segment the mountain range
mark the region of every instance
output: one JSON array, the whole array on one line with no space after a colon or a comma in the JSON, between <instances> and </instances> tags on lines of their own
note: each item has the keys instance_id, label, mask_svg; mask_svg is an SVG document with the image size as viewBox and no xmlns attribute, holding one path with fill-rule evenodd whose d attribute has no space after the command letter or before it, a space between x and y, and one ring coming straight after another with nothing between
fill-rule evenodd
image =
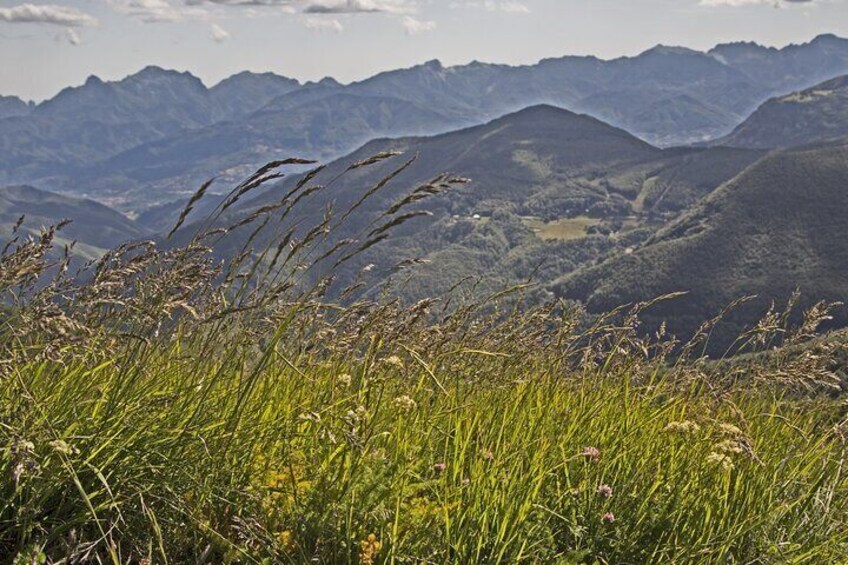
<instances>
[{"instance_id":1,"label":"mountain range","mask_svg":"<svg viewBox=\"0 0 848 565\"><path fill-rule=\"evenodd\" d=\"M366 265L374 289L397 273L397 264L413 259L420 264L396 292L411 301L443 293L463 279L477 280L477 291L495 291L533 275L537 283L548 283L587 264L592 264L644 242L654 231L764 155L762 151L732 148L660 149L599 120L548 105L538 105L494 120L486 124L435 136L375 140L327 166L315 180L316 186L332 185L305 198L289 221L300 226L293 237L303 237L330 208L339 216L356 203L361 194L390 176L392 181L359 206L344 224L335 229L325 247L332 248L339 240L352 239L351 248L362 243L362 233L382 220L384 212L411 190L443 172L455 172L472 179L472 183L455 186L403 211L426 210L429 215L412 219L395 229L390 238L333 271L341 286L357 277ZM217 228L233 225L273 205L300 180L296 177L232 208L217 221ZM271 222L256 234L249 225L229 233L217 251L223 258L238 252L249 238L259 250L281 237L287 226ZM371 155L398 154L354 174L346 172L351 164L368 160ZM207 226L202 212L182 229L182 241ZM407 168L403 166L412 155L417 157Z\"/></svg>"},{"instance_id":2,"label":"mountain range","mask_svg":"<svg viewBox=\"0 0 848 565\"><path fill-rule=\"evenodd\" d=\"M152 68L114 84L95 79L39 105L0 99L0 141L9 152L0 158L25 164L1 169L10 178L24 170L40 176L40 184L13 183L0 191L0 225L11 226L24 214L23 234L37 234L40 227L72 218L60 242L75 240L83 258L93 258L123 241L155 236L164 246L184 243L200 230L227 227L227 237L212 242L220 259L231 258L249 243L261 250L282 240L297 242L325 219L334 227L317 246L328 257L302 274L315 282L332 272L337 282L327 294L333 300L350 284L363 284L366 296L389 290L407 302L443 294L463 281L462 292L485 295L526 280L535 282L532 299L557 298L582 302L591 314L676 291L688 293L645 313L646 330L663 327L684 338L737 297L757 295L728 315L711 339L711 352L719 353L774 303L785 303L799 289L805 308L820 300L839 301L848 296L848 256L843 242L848 199L848 76L828 76L839 64L847 41L824 35L810 43L778 50L747 44L722 45L706 53L661 46L634 58L606 61L589 58L547 60L529 68L476 64L448 69L435 62L345 86L331 79L304 85L272 75L239 74L210 89L190 75ZM269 158L298 154L297 147L328 162L313 179L295 167L286 178L244 195L210 224L209 216L233 184ZM670 147L645 130L687 132L683 124L740 111L759 95L762 103L719 134L689 138L693 143ZM472 183L443 184L423 200L391 208L442 172L470 178ZM190 192L218 173L210 189L171 240L163 237L178 220ZM306 179L310 182L296 209L279 222L281 197ZM620 123L640 115L645 119L640 136ZM582 92L598 85L591 112L567 110L590 104ZM368 244L380 224L392 235L377 245ZM595 116L603 106L619 114L612 124ZM848 326L848 315L838 310L831 324ZM364 250L337 265L336 258L360 247Z\"/></svg>"},{"instance_id":3,"label":"mountain range","mask_svg":"<svg viewBox=\"0 0 848 565\"><path fill-rule=\"evenodd\" d=\"M764 101L848 73L848 40L825 34L805 44L776 49L746 43L720 45L707 52L660 45L634 57L603 60L593 57L566 57L542 60L536 65L512 66L478 63L446 68L436 60L408 69L387 72L345 86L331 79L307 84L268 74L240 73L209 89L189 74L149 67L118 82L105 82L93 76L82 86L62 90L56 97L34 106L9 97L0 101L0 184L27 184L78 196L90 196L128 213L141 213L147 208L183 198L211 174L231 181L263 162L286 155L330 159L343 155L375 137L437 134L482 123L532 105L549 104L594 116L660 147L710 141L729 133Z\"/></svg>"}]
</instances>

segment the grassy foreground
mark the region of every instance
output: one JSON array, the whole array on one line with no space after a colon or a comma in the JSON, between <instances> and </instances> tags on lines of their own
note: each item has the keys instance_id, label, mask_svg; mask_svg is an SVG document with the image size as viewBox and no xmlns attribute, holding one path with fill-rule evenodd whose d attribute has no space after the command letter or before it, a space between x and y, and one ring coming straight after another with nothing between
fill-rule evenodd
<instances>
[{"instance_id":1,"label":"grassy foreground","mask_svg":"<svg viewBox=\"0 0 848 565\"><path fill-rule=\"evenodd\" d=\"M846 452L840 422L844 406L827 400L791 399L771 388L711 392L695 379L687 387L664 379L632 353L570 368L539 362L533 354L486 352L462 344L431 359L417 354L413 345L389 355L376 338L360 357L284 358L283 339L265 348L244 346L215 354L192 339L176 337L170 345L138 346L107 360L40 361L15 366L4 379L0 401L3 450L0 454L0 552L7 562L29 562L37 556L121 562L463 563L838 562L848 557L848 481L843 470Z\"/></svg>"},{"instance_id":2,"label":"grassy foreground","mask_svg":"<svg viewBox=\"0 0 848 565\"><path fill-rule=\"evenodd\" d=\"M717 366L699 357L710 327L684 345L667 336L640 337L637 307L613 313L588 327L564 304L511 310L508 293L477 304L451 305L449 297L405 307L389 301L351 301L344 308L321 301L322 282L309 286L273 283L239 287L232 265L219 268L199 241L169 252L142 243L106 255L85 283L58 275L46 286L51 232L7 249L0 259L0 289L4 294L0 382L0 562L5 563L757 563L833 563L848 560L848 479L845 472L845 403L829 395L837 381L833 362L845 349L837 340L806 346L827 308L815 308L795 330L776 312L742 339L771 353Z\"/></svg>"}]
</instances>

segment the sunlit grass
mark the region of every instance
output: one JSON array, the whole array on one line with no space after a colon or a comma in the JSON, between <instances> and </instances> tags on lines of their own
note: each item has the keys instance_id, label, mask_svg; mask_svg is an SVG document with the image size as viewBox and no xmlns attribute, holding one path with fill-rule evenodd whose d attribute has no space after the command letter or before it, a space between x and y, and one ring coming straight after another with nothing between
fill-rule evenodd
<instances>
[{"instance_id":1,"label":"sunlit grass","mask_svg":"<svg viewBox=\"0 0 848 565\"><path fill-rule=\"evenodd\" d=\"M274 358L257 371L244 359L204 360L182 345L96 365L47 363L18 367L3 392L4 473L0 535L5 553L46 548L50 554L100 539L95 553L104 559L112 547L117 559L185 560L204 551L209 562L271 560L367 563L366 553L377 562L573 562L596 559L606 562L749 562L754 560L828 562L845 558L848 486L842 470L846 450L836 429L840 407L830 402L783 399L768 393L711 395L697 387L682 389L662 382L633 386L633 376L617 370L580 375L552 374L542 366L504 372L499 359L465 352L463 366L475 368L473 380L462 371L439 371L400 356L341 359L294 367Z\"/></svg>"},{"instance_id":2,"label":"sunlit grass","mask_svg":"<svg viewBox=\"0 0 848 565\"><path fill-rule=\"evenodd\" d=\"M572 218L563 218L546 222L537 218L525 218L524 222L540 239L547 240L557 240L566 241L583 238L587 235L588 228L599 224L601 220L584 216L580 216Z\"/></svg>"}]
</instances>

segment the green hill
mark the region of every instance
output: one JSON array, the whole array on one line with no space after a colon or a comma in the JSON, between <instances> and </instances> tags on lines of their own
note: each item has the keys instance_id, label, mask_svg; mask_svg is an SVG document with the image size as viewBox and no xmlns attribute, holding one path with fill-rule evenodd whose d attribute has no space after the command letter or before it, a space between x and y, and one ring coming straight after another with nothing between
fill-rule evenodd
<instances>
[{"instance_id":1,"label":"green hill","mask_svg":"<svg viewBox=\"0 0 848 565\"><path fill-rule=\"evenodd\" d=\"M781 97L774 98L765 103L729 135L716 143L740 147L763 148L789 147L837 139L848 135L848 74L817 85L811 88Z\"/></svg>"},{"instance_id":2,"label":"green hill","mask_svg":"<svg viewBox=\"0 0 848 565\"><path fill-rule=\"evenodd\" d=\"M676 213L739 172L759 156L759 152L728 149L661 150L597 119L545 105L527 109L480 126L432 137L378 140L329 165L314 182L321 184L338 176L352 163L384 151L401 151L405 153L372 166L348 173L300 203L296 219L304 231L320 221L330 204L339 214L357 201L364 192L414 154L419 159L366 201L332 237L333 241L349 238L360 239L386 209L413 188L446 171L473 180L427 199L421 206L433 216L413 219L394 229L391 237L337 271L339 279L353 278L364 265L373 264L369 277L377 283L392 275L396 263L412 258L425 260L404 283L401 294L410 300L440 293L466 277L482 278L478 291L497 290L532 276L543 283L605 258L608 253L638 244ZM279 198L297 179L235 207L219 224L229 226ZM243 227L244 236L227 238L227 248L218 250L225 257L238 253L251 230ZM269 227L253 243L259 247L280 233ZM189 225L181 238L198 228Z\"/></svg>"},{"instance_id":3,"label":"green hill","mask_svg":"<svg viewBox=\"0 0 848 565\"><path fill-rule=\"evenodd\" d=\"M650 320L668 319L670 330L686 336L736 298L755 294L759 297L731 314L717 342L726 346L726 338L762 315L771 301L785 302L796 288L801 291L806 304L822 299L838 302L848 297L848 248L843 244L848 210L848 139L830 144L776 152L764 158L699 203L640 248L629 254L620 254L600 264L557 281L551 288L559 295L584 301L591 312L600 312L623 303L647 300L670 292L687 291L689 295L654 308ZM844 310L833 323L840 325L848 323Z\"/></svg>"}]
</instances>

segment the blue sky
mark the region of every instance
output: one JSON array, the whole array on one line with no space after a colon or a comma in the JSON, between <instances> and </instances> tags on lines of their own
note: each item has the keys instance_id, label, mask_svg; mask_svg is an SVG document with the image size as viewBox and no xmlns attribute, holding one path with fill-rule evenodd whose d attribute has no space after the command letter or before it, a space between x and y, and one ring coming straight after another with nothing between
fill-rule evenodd
<instances>
[{"instance_id":1,"label":"blue sky","mask_svg":"<svg viewBox=\"0 0 848 565\"><path fill-rule=\"evenodd\" d=\"M533 63L542 58L573 54L592 54L605 58L636 54L658 43L704 49L720 42L750 40L775 46L808 41L821 32L848 36L848 0L44 0L0 0L0 93L38 100L50 97L64 86L81 84L91 73L108 80L119 79L149 64L190 71L210 84L240 70L271 71L303 80L333 76L344 82L363 78L382 70L404 67L437 58L448 65L479 61L513 64Z\"/></svg>"}]
</instances>

